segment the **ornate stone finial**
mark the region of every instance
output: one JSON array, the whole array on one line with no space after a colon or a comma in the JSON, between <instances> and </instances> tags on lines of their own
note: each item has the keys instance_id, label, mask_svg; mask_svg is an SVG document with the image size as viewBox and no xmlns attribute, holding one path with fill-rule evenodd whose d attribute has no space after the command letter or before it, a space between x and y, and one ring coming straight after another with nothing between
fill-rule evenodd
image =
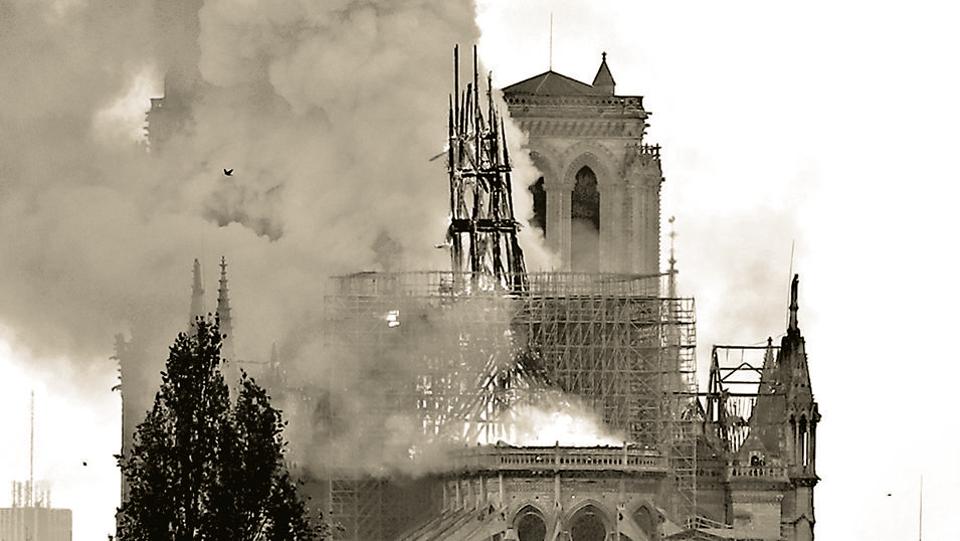
<instances>
[{"instance_id":1,"label":"ornate stone finial","mask_svg":"<svg viewBox=\"0 0 960 541\"><path fill-rule=\"evenodd\" d=\"M593 81L592 86L603 93L610 95L614 95L615 91L615 81L606 62L606 52L602 52L602 61L597 73Z\"/></svg>"},{"instance_id":2,"label":"ornate stone finial","mask_svg":"<svg viewBox=\"0 0 960 541\"><path fill-rule=\"evenodd\" d=\"M221 334L225 337L221 351L224 357L234 361L234 355L233 336L231 311L228 292L227 265L225 258L222 255L220 263L220 275L216 313L218 317Z\"/></svg>"},{"instance_id":3,"label":"ornate stone finial","mask_svg":"<svg viewBox=\"0 0 960 541\"><path fill-rule=\"evenodd\" d=\"M797 315L799 306L798 305L799 274L795 274L793 278L791 286L790 303L789 307L790 315L788 331L795 332L799 332Z\"/></svg>"},{"instance_id":4,"label":"ornate stone finial","mask_svg":"<svg viewBox=\"0 0 960 541\"><path fill-rule=\"evenodd\" d=\"M775 360L773 344L773 340L772 337L768 337L764 360L765 365L769 363L772 364Z\"/></svg>"}]
</instances>

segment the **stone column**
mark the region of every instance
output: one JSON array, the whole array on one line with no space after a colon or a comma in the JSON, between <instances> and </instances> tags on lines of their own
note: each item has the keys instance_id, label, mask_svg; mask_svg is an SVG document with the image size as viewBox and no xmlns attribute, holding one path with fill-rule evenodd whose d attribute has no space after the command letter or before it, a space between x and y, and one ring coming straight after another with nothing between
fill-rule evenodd
<instances>
[{"instance_id":1,"label":"stone column","mask_svg":"<svg viewBox=\"0 0 960 541\"><path fill-rule=\"evenodd\" d=\"M570 253L571 219L571 208L572 186L550 179L545 179L544 187L546 192L546 239L549 248L559 255L560 263L560 270L569 270L571 263Z\"/></svg>"},{"instance_id":2,"label":"stone column","mask_svg":"<svg viewBox=\"0 0 960 541\"><path fill-rule=\"evenodd\" d=\"M634 185L632 189L633 215L634 220L632 230L634 237L631 244L635 251L632 255L631 272L647 274L659 273L660 210L659 205L659 181L646 176L642 181Z\"/></svg>"},{"instance_id":3,"label":"stone column","mask_svg":"<svg viewBox=\"0 0 960 541\"><path fill-rule=\"evenodd\" d=\"M651 272L656 273L660 272L661 222L661 178L659 171L657 175L653 180L652 191L653 216L651 264L652 265Z\"/></svg>"},{"instance_id":4,"label":"stone column","mask_svg":"<svg viewBox=\"0 0 960 541\"><path fill-rule=\"evenodd\" d=\"M816 468L816 426L817 426L815 422L811 422L808 429L810 434L808 443L809 447L809 471L815 474Z\"/></svg>"},{"instance_id":5,"label":"stone column","mask_svg":"<svg viewBox=\"0 0 960 541\"><path fill-rule=\"evenodd\" d=\"M659 272L659 234L660 230L659 193L659 182L653 178L648 178L644 190L646 194L646 201L647 207L645 210L647 220L645 225L646 233L646 237L645 248L643 256L643 273L651 274Z\"/></svg>"},{"instance_id":6,"label":"stone column","mask_svg":"<svg viewBox=\"0 0 960 541\"><path fill-rule=\"evenodd\" d=\"M621 220L620 226L622 238L621 246L622 248L621 261L619 272L628 273L632 272L632 261L637 250L636 245L637 240L634 234L634 225L636 220L634 195L635 187L633 183L626 179L622 187Z\"/></svg>"},{"instance_id":7,"label":"stone column","mask_svg":"<svg viewBox=\"0 0 960 541\"><path fill-rule=\"evenodd\" d=\"M800 424L799 419L793 424L793 439L794 443L793 454L793 465L800 465L801 463L799 450L801 446L800 433Z\"/></svg>"},{"instance_id":8,"label":"stone column","mask_svg":"<svg viewBox=\"0 0 960 541\"><path fill-rule=\"evenodd\" d=\"M647 205L645 191L639 183L633 185L630 191L631 207L631 259L627 271L633 273L638 273L643 272L642 267L642 262L645 251L645 246L646 242L645 231Z\"/></svg>"},{"instance_id":9,"label":"stone column","mask_svg":"<svg viewBox=\"0 0 960 541\"><path fill-rule=\"evenodd\" d=\"M785 440L786 456L789 457L795 456L795 441L794 437L796 430L796 424L795 420L791 417L788 422L787 429L791 432L788 434L786 434ZM789 463L786 465L789 467Z\"/></svg>"},{"instance_id":10,"label":"stone column","mask_svg":"<svg viewBox=\"0 0 960 541\"><path fill-rule=\"evenodd\" d=\"M623 205L624 191L623 184L619 182L608 182L599 187L600 203L600 254L599 271L604 272L621 272L625 245L623 234Z\"/></svg>"}]
</instances>

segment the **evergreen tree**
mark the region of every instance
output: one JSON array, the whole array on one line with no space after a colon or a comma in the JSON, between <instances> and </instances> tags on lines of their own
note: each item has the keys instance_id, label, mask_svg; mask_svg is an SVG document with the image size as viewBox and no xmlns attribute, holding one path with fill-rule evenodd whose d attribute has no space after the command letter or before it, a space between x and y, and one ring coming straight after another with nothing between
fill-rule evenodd
<instances>
[{"instance_id":1,"label":"evergreen tree","mask_svg":"<svg viewBox=\"0 0 960 541\"><path fill-rule=\"evenodd\" d=\"M323 539L325 530L311 521L283 460L285 445L282 436L283 422L280 412L271 406L266 392L244 374L239 386L236 406L231 408L228 389L220 370L221 339L217 322L199 318L192 334L181 333L172 346L153 407L136 430L131 453L118 461L128 484L128 494L118 514L118 538L126 540L235 540L294 541Z\"/></svg>"}]
</instances>

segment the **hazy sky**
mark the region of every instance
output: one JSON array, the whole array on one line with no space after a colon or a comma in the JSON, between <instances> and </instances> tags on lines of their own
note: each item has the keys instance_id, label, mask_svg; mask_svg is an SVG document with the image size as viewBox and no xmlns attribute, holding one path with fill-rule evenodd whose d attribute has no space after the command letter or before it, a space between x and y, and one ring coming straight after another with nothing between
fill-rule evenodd
<instances>
[{"instance_id":1,"label":"hazy sky","mask_svg":"<svg viewBox=\"0 0 960 541\"><path fill-rule=\"evenodd\" d=\"M670 2L482 1L480 12L483 51L499 82L507 84L547 69L549 12L554 12L553 70L590 82L605 51L620 94L644 94L646 107L654 113L649 138L664 145L664 216L677 215L679 265L684 292L697 297L700 358L717 342L755 343L783 331L791 241L796 241L795 271L801 272L800 325L807 339L812 384L823 415L818 442L817 539L915 539L919 475L925 474L925 539L960 539L954 508L960 488L960 424L952 398L960 373L959 357L950 344L960 320L954 307L958 301L958 170L953 162L960 146L960 76L955 68L960 42L955 26L960 10L945 2Z\"/></svg>"},{"instance_id":2,"label":"hazy sky","mask_svg":"<svg viewBox=\"0 0 960 541\"><path fill-rule=\"evenodd\" d=\"M676 215L682 292L697 297L700 358L713 343L757 343L783 332L791 246L795 242L793 269L801 274L800 324L806 338L813 387L823 415L818 442L817 538L896 540L915 537L919 475L924 474L924 533L928 539L960 539L953 503L960 489L960 426L952 397L960 372L960 360L949 344L960 321L954 308L960 300L955 233L959 231L957 173L952 159L960 145L960 78L955 67L960 40L955 28L960 10L945 2L808 2L792 5L768 2L480 1L481 54L498 84L507 84L547 70L549 13L554 12L553 69L589 83L605 50L620 94L640 94L652 115L649 141L663 144L664 216ZM38 390L38 477L54 478L54 504L75 508L75 538L100 540L109 529L120 483L111 456L119 447L119 404L106 343L99 359L38 358L19 346L0 346L0 480L25 477L28 388ZM189 261L182 262L183 276L170 276L187 291ZM15 345L15 336L5 331L3 342Z\"/></svg>"}]
</instances>

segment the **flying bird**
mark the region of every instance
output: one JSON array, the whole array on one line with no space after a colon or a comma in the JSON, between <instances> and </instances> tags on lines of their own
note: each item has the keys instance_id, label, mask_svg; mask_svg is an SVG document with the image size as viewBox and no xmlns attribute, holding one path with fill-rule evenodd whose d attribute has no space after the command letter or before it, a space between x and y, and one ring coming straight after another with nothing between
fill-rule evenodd
<instances>
[{"instance_id":1,"label":"flying bird","mask_svg":"<svg viewBox=\"0 0 960 541\"><path fill-rule=\"evenodd\" d=\"M229 177L232 176L234 169L230 168L232 169L223 169L223 171L224 175Z\"/></svg>"}]
</instances>

